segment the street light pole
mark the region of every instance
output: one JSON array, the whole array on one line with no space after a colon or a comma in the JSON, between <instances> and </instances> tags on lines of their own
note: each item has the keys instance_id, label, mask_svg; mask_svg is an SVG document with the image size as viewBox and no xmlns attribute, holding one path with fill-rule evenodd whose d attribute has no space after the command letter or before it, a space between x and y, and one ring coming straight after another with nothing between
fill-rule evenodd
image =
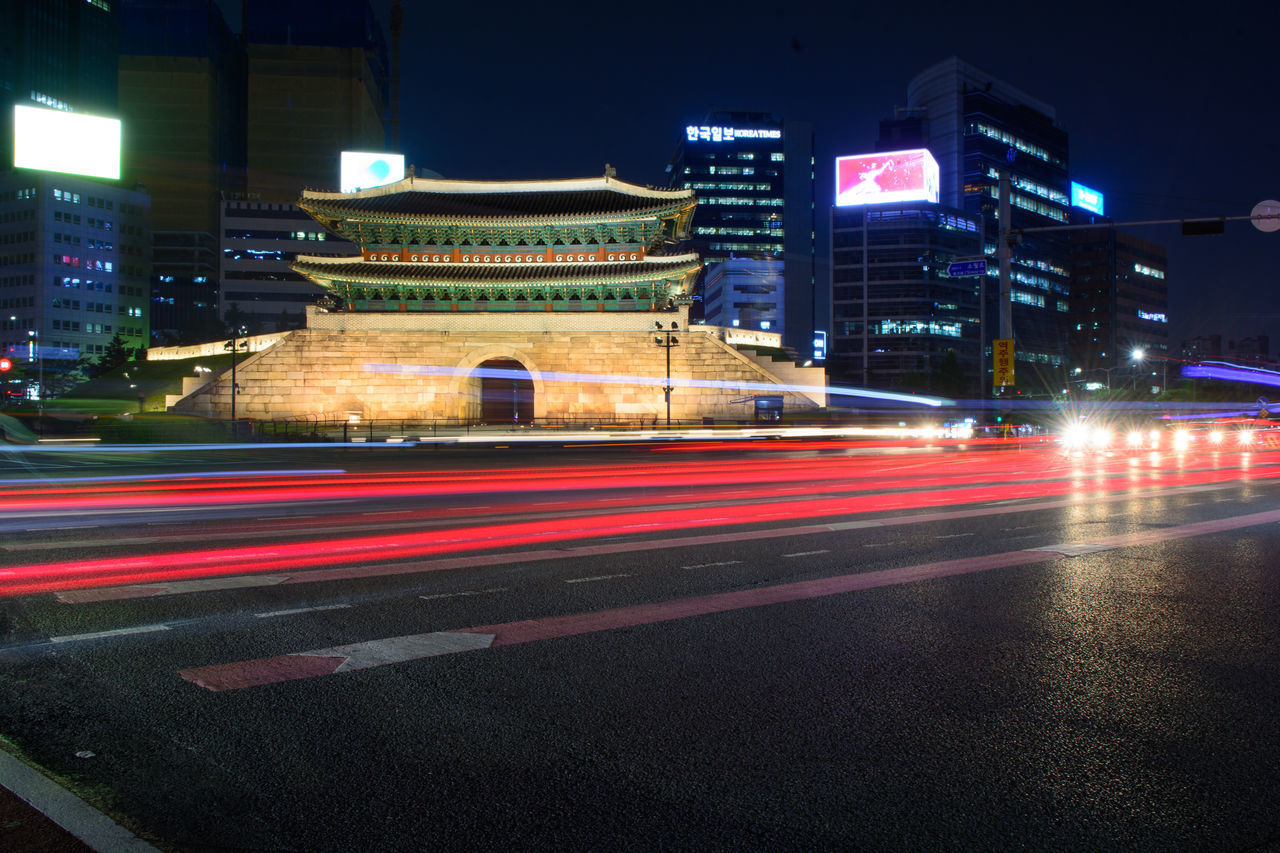
<instances>
[{"instance_id":1,"label":"street light pole","mask_svg":"<svg viewBox=\"0 0 1280 853\"><path fill-rule=\"evenodd\" d=\"M232 359L232 371L231 404L230 411L233 436L238 436L236 413L236 397L238 393L238 385L236 376L237 356L237 351L242 348L248 350L248 341L239 342L238 337L248 331L242 327L233 326L231 331L232 339L224 344L224 350L230 350Z\"/></svg>"},{"instance_id":2,"label":"street light pole","mask_svg":"<svg viewBox=\"0 0 1280 853\"><path fill-rule=\"evenodd\" d=\"M679 345L679 339L673 336L678 329L678 324L673 320L666 329L661 322L655 322L658 333L654 338L655 345L662 347L666 350L666 382L663 388L666 406L666 423L669 428L671 424L671 393L673 389L671 382L671 348Z\"/></svg>"}]
</instances>

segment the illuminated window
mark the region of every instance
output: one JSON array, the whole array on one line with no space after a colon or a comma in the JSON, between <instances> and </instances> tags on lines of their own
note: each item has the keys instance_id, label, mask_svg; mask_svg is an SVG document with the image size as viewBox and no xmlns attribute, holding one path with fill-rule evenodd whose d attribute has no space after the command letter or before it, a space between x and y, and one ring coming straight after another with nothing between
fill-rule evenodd
<instances>
[{"instance_id":1,"label":"illuminated window","mask_svg":"<svg viewBox=\"0 0 1280 853\"><path fill-rule=\"evenodd\" d=\"M774 162L784 162L784 154L780 152L773 152L770 159Z\"/></svg>"}]
</instances>

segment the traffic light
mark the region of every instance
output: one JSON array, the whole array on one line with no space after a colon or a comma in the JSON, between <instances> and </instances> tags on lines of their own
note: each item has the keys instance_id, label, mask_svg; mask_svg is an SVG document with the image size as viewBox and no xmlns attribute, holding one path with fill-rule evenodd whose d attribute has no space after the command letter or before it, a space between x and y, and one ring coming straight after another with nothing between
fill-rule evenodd
<instances>
[{"instance_id":1,"label":"traffic light","mask_svg":"<svg viewBox=\"0 0 1280 853\"><path fill-rule=\"evenodd\" d=\"M11 371L13 364L10 358L4 357L0 357L0 373Z\"/></svg>"}]
</instances>

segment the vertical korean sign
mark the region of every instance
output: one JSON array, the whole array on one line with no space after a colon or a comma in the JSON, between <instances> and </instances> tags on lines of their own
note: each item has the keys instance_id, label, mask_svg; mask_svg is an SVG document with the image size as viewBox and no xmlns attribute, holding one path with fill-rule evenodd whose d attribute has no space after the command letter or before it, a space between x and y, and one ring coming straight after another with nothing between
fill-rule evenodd
<instances>
[{"instance_id":1,"label":"vertical korean sign","mask_svg":"<svg viewBox=\"0 0 1280 853\"><path fill-rule=\"evenodd\" d=\"M993 344L993 387L996 391L1005 386L1011 387L1015 385L1014 364L1014 339L994 339Z\"/></svg>"}]
</instances>

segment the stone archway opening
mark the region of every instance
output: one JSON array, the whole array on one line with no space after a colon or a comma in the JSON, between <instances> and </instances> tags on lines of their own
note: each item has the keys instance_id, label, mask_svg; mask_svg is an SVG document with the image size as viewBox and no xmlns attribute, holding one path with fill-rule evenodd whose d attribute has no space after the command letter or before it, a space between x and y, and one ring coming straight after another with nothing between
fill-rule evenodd
<instances>
[{"instance_id":1,"label":"stone archway opening","mask_svg":"<svg viewBox=\"0 0 1280 853\"><path fill-rule=\"evenodd\" d=\"M533 380L527 369L520 362L513 359L490 359L477 366L480 382L480 419L482 423L494 425L531 425L534 417L534 391Z\"/></svg>"}]
</instances>

